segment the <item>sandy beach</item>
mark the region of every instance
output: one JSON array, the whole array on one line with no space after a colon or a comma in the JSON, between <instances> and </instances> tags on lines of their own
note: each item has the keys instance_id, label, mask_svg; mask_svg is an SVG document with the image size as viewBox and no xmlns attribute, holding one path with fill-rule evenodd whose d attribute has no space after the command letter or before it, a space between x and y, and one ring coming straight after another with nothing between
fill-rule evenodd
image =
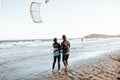
<instances>
[{"instance_id":1,"label":"sandy beach","mask_svg":"<svg viewBox=\"0 0 120 80\"><path fill-rule=\"evenodd\" d=\"M41 78L37 77L38 78L33 78L30 80L120 80L120 51L116 51L118 52L112 52L112 54L106 56L100 59L99 59L96 61L89 64L78 67L75 67L75 66L71 68L70 68L69 72L65 73L63 69L62 68L61 73L56 73L58 72L52 73L51 71L51 74L47 74L46 77ZM79 66L78 64L77 66Z\"/></svg>"},{"instance_id":2,"label":"sandy beach","mask_svg":"<svg viewBox=\"0 0 120 80\"><path fill-rule=\"evenodd\" d=\"M120 80L120 38L92 38L90 39L84 39L83 43L82 41L81 43L81 39L71 39L70 41L72 46L71 47L69 61L69 67L70 69L68 73L64 72L64 66L61 58L61 73L58 73L57 70L57 62L55 66L55 71L53 74L51 69L53 61L53 53L51 49L52 45L51 47L52 40L46 40L48 39L42 40L23 40L1 41L0 44L0 80Z\"/></svg>"}]
</instances>

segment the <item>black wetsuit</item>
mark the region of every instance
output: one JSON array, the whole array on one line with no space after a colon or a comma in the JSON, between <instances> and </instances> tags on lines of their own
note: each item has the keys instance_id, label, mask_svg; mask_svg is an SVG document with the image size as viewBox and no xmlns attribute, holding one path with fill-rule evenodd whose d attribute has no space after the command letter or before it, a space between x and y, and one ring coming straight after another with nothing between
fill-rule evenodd
<instances>
[{"instance_id":1,"label":"black wetsuit","mask_svg":"<svg viewBox=\"0 0 120 80\"><path fill-rule=\"evenodd\" d=\"M60 70L60 61L61 57L60 52L60 48L61 48L59 43L53 43L53 47L54 49L57 48L59 52L59 55L58 56L54 56L53 66L52 68L53 70L56 62L56 59L58 59L58 70Z\"/></svg>"},{"instance_id":2,"label":"black wetsuit","mask_svg":"<svg viewBox=\"0 0 120 80\"><path fill-rule=\"evenodd\" d=\"M68 41L64 41L61 43L62 55L62 60L64 64L64 66L68 66L68 61L70 49L70 42Z\"/></svg>"}]
</instances>

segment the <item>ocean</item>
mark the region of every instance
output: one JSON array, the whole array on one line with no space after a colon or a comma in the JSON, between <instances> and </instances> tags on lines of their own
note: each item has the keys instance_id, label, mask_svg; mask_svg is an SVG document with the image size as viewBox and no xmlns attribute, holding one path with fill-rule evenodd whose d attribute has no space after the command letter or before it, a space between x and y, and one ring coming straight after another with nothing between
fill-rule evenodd
<instances>
[{"instance_id":1,"label":"ocean","mask_svg":"<svg viewBox=\"0 0 120 80\"><path fill-rule=\"evenodd\" d=\"M26 80L34 77L41 76L49 75L49 74L51 71L53 60L53 50L52 46L53 40L51 39L37 39L35 40L1 40L0 43L0 80ZM97 38L87 39L83 39L83 41L82 42L80 38L72 38L74 39L69 39L69 40L71 44L69 62L69 66L75 66L78 61L80 66L82 63L83 62L89 62L91 58L92 59L95 59L101 57L105 55L111 54L112 52L120 50L120 38ZM62 69L64 67L61 59L61 65ZM62 40L59 39L58 41L60 44ZM55 69L57 70L57 63Z\"/></svg>"}]
</instances>

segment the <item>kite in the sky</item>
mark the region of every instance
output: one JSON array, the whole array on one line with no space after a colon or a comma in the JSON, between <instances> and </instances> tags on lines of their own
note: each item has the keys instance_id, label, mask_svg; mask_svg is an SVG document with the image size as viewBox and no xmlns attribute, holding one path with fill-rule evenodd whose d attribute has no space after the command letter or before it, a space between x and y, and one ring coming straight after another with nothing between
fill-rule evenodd
<instances>
[{"instance_id":1,"label":"kite in the sky","mask_svg":"<svg viewBox=\"0 0 120 80\"><path fill-rule=\"evenodd\" d=\"M41 14L40 15L41 11L40 12L41 4L43 3L37 2L32 2L30 5L30 11L31 17L33 21L33 22L38 23L42 23ZM48 3L49 0L45 0L45 3Z\"/></svg>"},{"instance_id":2,"label":"kite in the sky","mask_svg":"<svg viewBox=\"0 0 120 80\"><path fill-rule=\"evenodd\" d=\"M40 14L40 9L41 3L33 2L32 2L30 6L30 11L31 17L33 21L33 22L37 23L41 23L42 22Z\"/></svg>"}]
</instances>

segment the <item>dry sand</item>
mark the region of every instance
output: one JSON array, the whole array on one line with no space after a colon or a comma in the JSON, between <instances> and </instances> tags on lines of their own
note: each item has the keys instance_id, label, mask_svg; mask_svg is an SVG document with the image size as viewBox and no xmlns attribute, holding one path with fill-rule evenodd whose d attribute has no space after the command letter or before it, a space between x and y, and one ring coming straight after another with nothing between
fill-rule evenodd
<instances>
[{"instance_id":1,"label":"dry sand","mask_svg":"<svg viewBox=\"0 0 120 80\"><path fill-rule=\"evenodd\" d=\"M55 72L53 75L51 72L51 75L47 75L46 77L41 78L37 77L39 78L34 78L30 80L120 80L120 51L116 52L112 53L114 54L108 55L105 57L95 62L88 65L87 65L80 67L75 67L70 69L69 72L65 73L63 69L62 68L61 73Z\"/></svg>"}]
</instances>

